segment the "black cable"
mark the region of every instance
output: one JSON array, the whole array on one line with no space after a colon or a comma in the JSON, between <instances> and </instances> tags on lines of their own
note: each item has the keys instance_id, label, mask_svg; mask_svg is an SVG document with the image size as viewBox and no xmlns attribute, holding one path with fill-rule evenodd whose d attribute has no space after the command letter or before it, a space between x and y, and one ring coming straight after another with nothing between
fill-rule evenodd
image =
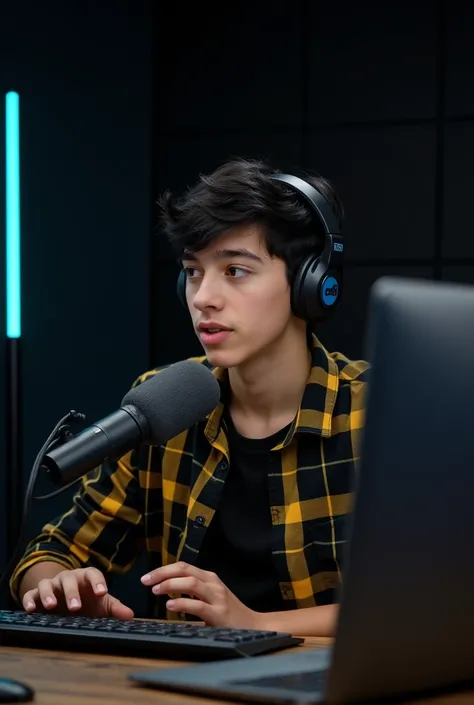
<instances>
[{"instance_id":1,"label":"black cable","mask_svg":"<svg viewBox=\"0 0 474 705\"><path fill-rule=\"evenodd\" d=\"M33 496L34 487L45 455L54 447L72 436L69 423L77 421L82 421L86 418L84 414L71 410L58 422L36 457L28 482L24 499L22 517L17 544L10 558L3 575L0 575L0 596L8 585L10 576L23 554L25 549L25 539L27 528L27 523L32 500L44 500L55 496L77 482L80 478L47 495Z\"/></svg>"}]
</instances>

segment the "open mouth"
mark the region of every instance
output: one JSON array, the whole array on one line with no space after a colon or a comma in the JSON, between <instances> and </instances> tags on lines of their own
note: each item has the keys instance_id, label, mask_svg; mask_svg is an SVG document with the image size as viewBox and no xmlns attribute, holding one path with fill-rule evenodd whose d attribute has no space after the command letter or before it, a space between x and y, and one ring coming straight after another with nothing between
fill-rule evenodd
<instances>
[{"instance_id":1,"label":"open mouth","mask_svg":"<svg viewBox=\"0 0 474 705\"><path fill-rule=\"evenodd\" d=\"M230 329L226 329L211 327L205 327L201 326L199 329L199 334L202 344L217 344L222 342L228 338L232 331Z\"/></svg>"}]
</instances>

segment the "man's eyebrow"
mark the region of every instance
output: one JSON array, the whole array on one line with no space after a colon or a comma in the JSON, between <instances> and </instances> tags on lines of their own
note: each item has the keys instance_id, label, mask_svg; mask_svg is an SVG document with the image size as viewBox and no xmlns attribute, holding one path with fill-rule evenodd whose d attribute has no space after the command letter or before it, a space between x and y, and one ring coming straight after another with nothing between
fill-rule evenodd
<instances>
[{"instance_id":1,"label":"man's eyebrow","mask_svg":"<svg viewBox=\"0 0 474 705\"><path fill-rule=\"evenodd\" d=\"M241 258L248 259L262 263L264 261L258 256L249 250L244 248L234 249L224 248L226 249L220 249L215 252L215 258L218 259ZM199 260L198 254L185 250L182 256L182 260L195 261Z\"/></svg>"}]
</instances>

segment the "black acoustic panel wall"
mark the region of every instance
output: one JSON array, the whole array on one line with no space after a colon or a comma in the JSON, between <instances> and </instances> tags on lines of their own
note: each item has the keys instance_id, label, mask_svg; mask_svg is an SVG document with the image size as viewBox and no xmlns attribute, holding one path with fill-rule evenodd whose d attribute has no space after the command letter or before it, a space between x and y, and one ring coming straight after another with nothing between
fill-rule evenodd
<instances>
[{"instance_id":1,"label":"black acoustic panel wall","mask_svg":"<svg viewBox=\"0 0 474 705\"><path fill-rule=\"evenodd\" d=\"M444 69L444 73L446 100L446 116L451 117L461 116L469 114L472 118L474 114L474 94L471 88L474 68L474 45L472 40L474 33L474 6L470 0L449 0L451 1L442 3L444 12L444 24L446 48L446 57Z\"/></svg>"},{"instance_id":2,"label":"black acoustic panel wall","mask_svg":"<svg viewBox=\"0 0 474 705\"><path fill-rule=\"evenodd\" d=\"M442 252L444 257L462 258L467 257L474 257L474 239L472 225L472 202L474 186L474 174L472 166L474 150L474 121L463 123L455 123L447 125L445 129L444 174L444 223Z\"/></svg>"},{"instance_id":3,"label":"black acoustic panel wall","mask_svg":"<svg viewBox=\"0 0 474 705\"><path fill-rule=\"evenodd\" d=\"M445 281L455 282L456 283L474 285L474 266L451 266L447 265L442 268L442 279Z\"/></svg>"},{"instance_id":4,"label":"black acoustic panel wall","mask_svg":"<svg viewBox=\"0 0 474 705\"><path fill-rule=\"evenodd\" d=\"M277 0L270 4L245 1L232 7L225 4L217 5L168 3L163 11L163 21L157 28L157 39L159 92L163 99L160 104L160 120L164 129L203 129L211 131L245 127L269 129L285 126L298 127L301 116L301 92L302 80L299 47L301 32L299 5L291 0Z\"/></svg>"},{"instance_id":5,"label":"black acoustic panel wall","mask_svg":"<svg viewBox=\"0 0 474 705\"><path fill-rule=\"evenodd\" d=\"M403 3L371 2L367 1L356 3L308 2L310 17L307 30L308 52L310 58L308 87L309 91L310 125L328 123L332 124L359 121L420 119L434 117L436 109L436 4L434 0L421 3Z\"/></svg>"},{"instance_id":6,"label":"black acoustic panel wall","mask_svg":"<svg viewBox=\"0 0 474 705\"><path fill-rule=\"evenodd\" d=\"M436 135L433 127L423 126L373 127L366 125L352 128L315 130L309 141L309 166L332 180L344 203L347 216L345 230L347 237L347 256L353 259L368 259L421 258L432 257L434 250L433 236L435 205L435 155Z\"/></svg>"}]
</instances>

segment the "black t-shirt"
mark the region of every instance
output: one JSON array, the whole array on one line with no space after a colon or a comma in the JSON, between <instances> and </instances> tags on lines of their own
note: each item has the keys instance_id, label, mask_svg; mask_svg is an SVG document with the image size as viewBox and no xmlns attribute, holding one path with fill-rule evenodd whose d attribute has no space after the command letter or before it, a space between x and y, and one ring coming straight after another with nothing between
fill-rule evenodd
<instances>
[{"instance_id":1,"label":"black t-shirt","mask_svg":"<svg viewBox=\"0 0 474 705\"><path fill-rule=\"evenodd\" d=\"M272 448L284 439L290 426L264 439L251 439L241 436L234 427L230 414L225 413L230 459L229 469L219 504L212 521L205 534L198 557L198 567L215 572L226 586L248 607L259 612L284 611L287 607L281 595L272 559L272 526L268 486L268 472Z\"/></svg>"}]
</instances>

